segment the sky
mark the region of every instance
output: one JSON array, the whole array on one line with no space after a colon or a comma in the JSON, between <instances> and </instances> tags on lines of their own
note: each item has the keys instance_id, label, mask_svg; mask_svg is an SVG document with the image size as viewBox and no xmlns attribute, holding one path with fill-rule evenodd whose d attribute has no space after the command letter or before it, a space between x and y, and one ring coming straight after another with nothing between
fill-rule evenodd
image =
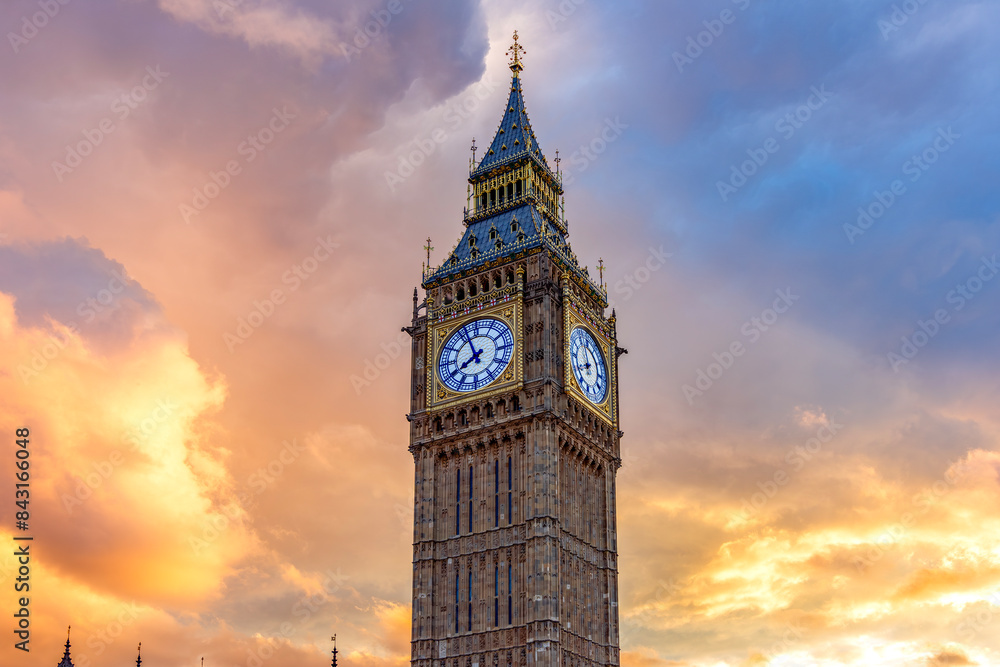
<instances>
[{"instance_id":1,"label":"sky","mask_svg":"<svg viewBox=\"0 0 1000 667\"><path fill-rule=\"evenodd\" d=\"M516 28L524 49L523 90L534 130L550 164L560 150L572 249L592 272L601 258L619 332L623 466L618 475L621 647L624 667L1000 665L1000 251L999 4L988 0L674 0L667 2L388 0L5 0L0 9L0 427L4 443L0 539L13 546L16 429L30 427L31 652L12 647L18 561L9 547L0 556L3 665L55 665L70 623L76 667L129 664L140 641L145 666L326 665L334 631L345 667L401 667L408 662L413 461L407 448L407 324L428 236L436 266L460 236L472 139L485 146L501 118L510 81L505 52Z\"/></svg>"}]
</instances>

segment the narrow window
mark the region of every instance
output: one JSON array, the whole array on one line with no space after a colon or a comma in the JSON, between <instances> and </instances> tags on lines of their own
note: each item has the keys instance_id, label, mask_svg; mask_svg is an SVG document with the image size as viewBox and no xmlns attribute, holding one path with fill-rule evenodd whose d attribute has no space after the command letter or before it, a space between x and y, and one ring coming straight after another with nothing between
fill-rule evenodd
<instances>
[{"instance_id":1,"label":"narrow window","mask_svg":"<svg viewBox=\"0 0 1000 667\"><path fill-rule=\"evenodd\" d=\"M470 465L469 472L469 490L468 505L469 509L468 516L468 529L470 533L473 532L473 469Z\"/></svg>"},{"instance_id":2,"label":"narrow window","mask_svg":"<svg viewBox=\"0 0 1000 667\"><path fill-rule=\"evenodd\" d=\"M494 501L495 511L495 527L499 527L500 509L500 491L499 460L495 459L494 471L495 493Z\"/></svg>"},{"instance_id":3,"label":"narrow window","mask_svg":"<svg viewBox=\"0 0 1000 667\"><path fill-rule=\"evenodd\" d=\"M459 574L456 570L455 581L455 632L458 633L459 631Z\"/></svg>"},{"instance_id":4,"label":"narrow window","mask_svg":"<svg viewBox=\"0 0 1000 667\"><path fill-rule=\"evenodd\" d=\"M467 598L468 604L468 631L472 632L472 572L470 566L470 570L468 574L468 594Z\"/></svg>"},{"instance_id":5,"label":"narrow window","mask_svg":"<svg viewBox=\"0 0 1000 667\"><path fill-rule=\"evenodd\" d=\"M456 485L456 534L460 534L461 522L460 524L461 506L461 471L460 469L456 471L457 478Z\"/></svg>"},{"instance_id":6,"label":"narrow window","mask_svg":"<svg viewBox=\"0 0 1000 667\"><path fill-rule=\"evenodd\" d=\"M508 594L507 599L507 624L508 626L512 624L512 571L511 562L509 559L507 563L508 579L508 585L507 590Z\"/></svg>"},{"instance_id":7,"label":"narrow window","mask_svg":"<svg viewBox=\"0 0 1000 667\"><path fill-rule=\"evenodd\" d=\"M508 457L507 466L507 484L508 488L507 499L507 524L511 526L512 514L512 461L511 457Z\"/></svg>"},{"instance_id":8,"label":"narrow window","mask_svg":"<svg viewBox=\"0 0 1000 667\"><path fill-rule=\"evenodd\" d=\"M499 627L499 567L495 565L494 594L494 602L493 627Z\"/></svg>"}]
</instances>

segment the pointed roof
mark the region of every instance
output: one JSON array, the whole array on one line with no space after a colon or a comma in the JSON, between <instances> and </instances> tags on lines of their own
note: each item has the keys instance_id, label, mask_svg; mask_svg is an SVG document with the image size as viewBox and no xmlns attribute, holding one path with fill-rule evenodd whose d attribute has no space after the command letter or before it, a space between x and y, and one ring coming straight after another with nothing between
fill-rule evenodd
<instances>
[{"instance_id":1,"label":"pointed roof","mask_svg":"<svg viewBox=\"0 0 1000 667\"><path fill-rule=\"evenodd\" d=\"M485 266L498 266L508 260L543 250L576 276L575 280L592 294L599 303L606 303L606 290L593 282L569 246L566 222L559 216L557 200L541 198L533 185L484 206L477 205L473 211L466 209L463 223L467 226L458 242L439 267L435 268L430 265L430 240L425 248L429 253L422 284L425 289L481 270ZM518 168L527 162L533 163L532 172L548 183L550 193L563 194L561 178L550 169L534 135L525 107L520 80L522 49L515 31L513 45L509 51L512 76L510 95L501 121L490 147L477 166L470 172L469 183L475 185Z\"/></svg>"},{"instance_id":2,"label":"pointed roof","mask_svg":"<svg viewBox=\"0 0 1000 667\"><path fill-rule=\"evenodd\" d=\"M67 640L65 646L64 656L63 656L62 660L57 667L74 667L70 654L70 633L71 625L67 631Z\"/></svg>"},{"instance_id":3,"label":"pointed roof","mask_svg":"<svg viewBox=\"0 0 1000 667\"><path fill-rule=\"evenodd\" d=\"M524 51L518 42L516 30L514 36L514 44L507 54L513 53L510 68L512 72L510 95L502 118L492 142L479 163L470 175L470 179L474 180L498 167L517 162L527 158L533 159L558 183L541 150L531 126L525 106L519 75L523 68L519 55Z\"/></svg>"}]
</instances>

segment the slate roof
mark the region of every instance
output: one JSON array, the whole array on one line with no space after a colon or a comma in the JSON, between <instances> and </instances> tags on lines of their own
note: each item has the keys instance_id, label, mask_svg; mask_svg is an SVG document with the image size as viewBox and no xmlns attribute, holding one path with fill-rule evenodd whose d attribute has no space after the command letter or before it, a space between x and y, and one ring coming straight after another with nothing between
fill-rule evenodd
<instances>
[{"instance_id":1,"label":"slate roof","mask_svg":"<svg viewBox=\"0 0 1000 667\"><path fill-rule=\"evenodd\" d=\"M441 266L426 278L427 283L465 270L542 244L542 226L546 224L545 233L556 245L565 245L565 240L559 230L529 203L521 205L470 223L454 249ZM490 239L492 229L496 229L496 239ZM517 220L517 231L512 231L512 223Z\"/></svg>"},{"instance_id":2,"label":"slate roof","mask_svg":"<svg viewBox=\"0 0 1000 667\"><path fill-rule=\"evenodd\" d=\"M479 164L470 175L470 180L476 178L506 164L514 163L526 158L531 158L536 162L556 181L555 177L548 165L533 132L525 107L519 77L516 70L512 78L510 95L502 119L491 144Z\"/></svg>"}]
</instances>

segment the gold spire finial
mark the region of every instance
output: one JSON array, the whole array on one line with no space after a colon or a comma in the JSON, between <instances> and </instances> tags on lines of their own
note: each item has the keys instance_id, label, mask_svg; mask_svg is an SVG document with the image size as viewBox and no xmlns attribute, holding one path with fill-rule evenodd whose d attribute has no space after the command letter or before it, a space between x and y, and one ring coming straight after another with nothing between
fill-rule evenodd
<instances>
[{"instance_id":1,"label":"gold spire finial","mask_svg":"<svg viewBox=\"0 0 1000 667\"><path fill-rule=\"evenodd\" d=\"M516 74L523 69L521 62L520 56L526 52L524 48L519 44L518 40L519 38L516 29L513 34L513 44L506 52L510 59L509 67Z\"/></svg>"}]
</instances>

